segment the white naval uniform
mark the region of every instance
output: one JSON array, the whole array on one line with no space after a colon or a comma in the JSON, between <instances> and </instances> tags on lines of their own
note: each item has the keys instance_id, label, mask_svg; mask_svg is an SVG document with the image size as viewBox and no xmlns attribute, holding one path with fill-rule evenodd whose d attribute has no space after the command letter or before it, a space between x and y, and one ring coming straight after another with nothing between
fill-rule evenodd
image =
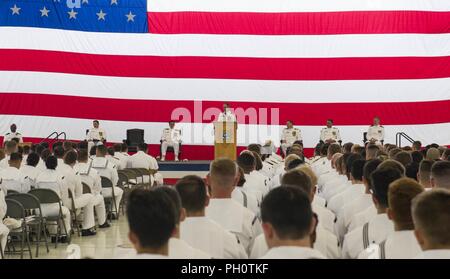
<instances>
[{"instance_id":1,"label":"white naval uniform","mask_svg":"<svg viewBox=\"0 0 450 279\"><path fill-rule=\"evenodd\" d=\"M256 193L260 193L261 196L257 197L259 201L269 190L269 188L266 184L266 178L261 174L258 171L254 170L248 174L244 174L244 177L246 181L243 185L243 188L248 191L251 191Z\"/></svg>"},{"instance_id":2,"label":"white naval uniform","mask_svg":"<svg viewBox=\"0 0 450 279\"><path fill-rule=\"evenodd\" d=\"M229 259L246 259L247 255L242 245L238 241L237 237L222 227L221 225L207 217L187 217L180 225L180 239L185 241L194 248L201 250L214 258Z\"/></svg>"},{"instance_id":3,"label":"white naval uniform","mask_svg":"<svg viewBox=\"0 0 450 279\"><path fill-rule=\"evenodd\" d=\"M10 132L12 131L9 132L4 135L4 139L3 142L10 141L14 138L18 138L19 139L19 143L23 143L23 138L21 134L17 132Z\"/></svg>"},{"instance_id":4,"label":"white naval uniform","mask_svg":"<svg viewBox=\"0 0 450 279\"><path fill-rule=\"evenodd\" d=\"M287 154L286 153L287 148L292 146L292 145L295 141L302 140L301 132L300 129L294 127L292 128L287 128L287 127L282 130L281 139L281 140L285 142L281 143L281 148L283 152L283 154Z\"/></svg>"},{"instance_id":5,"label":"white naval uniform","mask_svg":"<svg viewBox=\"0 0 450 279\"><path fill-rule=\"evenodd\" d=\"M414 259L450 259L450 249L433 249L429 250L426 250L419 253Z\"/></svg>"},{"instance_id":6,"label":"white naval uniform","mask_svg":"<svg viewBox=\"0 0 450 279\"><path fill-rule=\"evenodd\" d=\"M374 126L376 125L373 125L368 128L367 135L366 137L369 142L373 139L373 141L374 139L376 144L381 144L381 140L384 140L385 133L384 131L384 127L380 125Z\"/></svg>"},{"instance_id":7,"label":"white naval uniform","mask_svg":"<svg viewBox=\"0 0 450 279\"><path fill-rule=\"evenodd\" d=\"M392 232L387 236L386 240L377 245L370 246L359 254L358 259L412 259L419 255L422 251L418 243L413 230L406 230L402 231L396 231Z\"/></svg>"},{"instance_id":8,"label":"white naval uniform","mask_svg":"<svg viewBox=\"0 0 450 279\"><path fill-rule=\"evenodd\" d=\"M320 140L324 142L325 142L328 140L340 141L341 139L340 133L338 128L334 127L329 128L327 127L323 128L322 129L320 135Z\"/></svg>"},{"instance_id":9,"label":"white naval uniform","mask_svg":"<svg viewBox=\"0 0 450 279\"><path fill-rule=\"evenodd\" d=\"M82 229L86 230L95 227L94 204L94 198L92 194L83 194L83 188L80 176L77 174L75 169L70 166L66 164L61 164L63 165L58 165L57 170L64 178L64 182L67 186L67 188L71 191L73 195L73 199L75 208L71 210L78 211L82 209L83 215L82 225ZM68 206L71 208L71 204Z\"/></svg>"},{"instance_id":10,"label":"white naval uniform","mask_svg":"<svg viewBox=\"0 0 450 279\"><path fill-rule=\"evenodd\" d=\"M86 134L86 139L88 142L88 150L91 150L92 146L96 145L95 141L96 142L101 142L105 140L106 140L106 134L103 128L95 128L93 127L89 129L87 135Z\"/></svg>"},{"instance_id":11,"label":"white naval uniform","mask_svg":"<svg viewBox=\"0 0 450 279\"><path fill-rule=\"evenodd\" d=\"M20 169L20 172L30 180L31 186L35 186L36 179L38 175L42 172L42 170L36 167L28 165L22 165Z\"/></svg>"},{"instance_id":12,"label":"white naval uniform","mask_svg":"<svg viewBox=\"0 0 450 279\"><path fill-rule=\"evenodd\" d=\"M31 184L31 180L18 169L14 167L9 167L0 170L0 178L1 182L0 186L7 194L7 190L12 190L16 191L20 193L26 193L30 190Z\"/></svg>"},{"instance_id":13,"label":"white naval uniform","mask_svg":"<svg viewBox=\"0 0 450 279\"><path fill-rule=\"evenodd\" d=\"M328 208L336 214L338 214L342 207L347 204L363 195L366 189L364 184L350 184L352 185L346 187L346 188L347 189L340 193L335 195L328 200L327 207Z\"/></svg>"},{"instance_id":14,"label":"white naval uniform","mask_svg":"<svg viewBox=\"0 0 450 279\"><path fill-rule=\"evenodd\" d=\"M248 253L250 252L252 243L257 236L262 233L262 229L260 221L255 214L234 200L230 198L228 199L210 199L209 205L205 208L205 215L220 224L222 227L236 235Z\"/></svg>"},{"instance_id":15,"label":"white naval uniform","mask_svg":"<svg viewBox=\"0 0 450 279\"><path fill-rule=\"evenodd\" d=\"M118 169L118 170L122 170L128 167L128 161L130 156L126 153L119 152L115 152L114 157L115 157L119 160Z\"/></svg>"},{"instance_id":16,"label":"white naval uniform","mask_svg":"<svg viewBox=\"0 0 450 279\"><path fill-rule=\"evenodd\" d=\"M131 156L130 155L129 161L131 165L132 168L142 168L154 170L158 170L159 168L158 164L155 158L154 157L149 155L142 151L139 151ZM157 181L155 182L159 185L163 185L163 178L161 174L160 173L156 173L152 176L144 176L144 182L146 183L150 182L153 186L153 181Z\"/></svg>"},{"instance_id":17,"label":"white naval uniform","mask_svg":"<svg viewBox=\"0 0 450 279\"><path fill-rule=\"evenodd\" d=\"M258 259L327 259L320 252L314 249L308 247L292 246L281 246L272 248L263 256Z\"/></svg>"},{"instance_id":18,"label":"white naval uniform","mask_svg":"<svg viewBox=\"0 0 450 279\"><path fill-rule=\"evenodd\" d=\"M1 246L4 252L6 247L8 234L9 234L9 230L2 222L2 221L5 216L7 211L7 207L5 199L5 195L4 191L0 188L0 240Z\"/></svg>"},{"instance_id":19,"label":"white naval uniform","mask_svg":"<svg viewBox=\"0 0 450 279\"><path fill-rule=\"evenodd\" d=\"M179 149L179 145L181 141L181 130L173 128L165 128L163 131L161 138L162 142L161 141L162 157L166 156L167 149L169 146L173 147L175 155L175 159L178 159Z\"/></svg>"},{"instance_id":20,"label":"white naval uniform","mask_svg":"<svg viewBox=\"0 0 450 279\"><path fill-rule=\"evenodd\" d=\"M93 196L93 200L95 212L97 216L99 225L103 225L106 221L106 210L104 200L102 193L101 180L100 176L97 171L92 166L92 161L90 164L86 163L77 163L74 167L80 178L82 182L89 186L89 187Z\"/></svg>"},{"instance_id":21,"label":"white naval uniform","mask_svg":"<svg viewBox=\"0 0 450 279\"><path fill-rule=\"evenodd\" d=\"M114 165L117 170L120 168L120 162L119 158L114 155L115 156L107 155L104 157L107 158L108 161Z\"/></svg>"},{"instance_id":22,"label":"white naval uniform","mask_svg":"<svg viewBox=\"0 0 450 279\"><path fill-rule=\"evenodd\" d=\"M319 223L323 228L331 232L332 233L334 233L334 226L336 217L335 214L328 209L324 207L317 205L313 202L311 204L313 212L317 214Z\"/></svg>"},{"instance_id":23,"label":"white naval uniform","mask_svg":"<svg viewBox=\"0 0 450 279\"><path fill-rule=\"evenodd\" d=\"M112 184L113 184L116 204L118 210L123 194L123 190L117 186L118 180L118 174L116 168L104 157L95 157L92 161L92 168L96 170L100 176L103 176L111 180ZM102 188L102 195L107 198L112 197L112 188Z\"/></svg>"},{"instance_id":24,"label":"white naval uniform","mask_svg":"<svg viewBox=\"0 0 450 279\"><path fill-rule=\"evenodd\" d=\"M189 245L186 241L176 238L173 237L169 239L169 258L174 259L211 259L211 256L204 252Z\"/></svg>"},{"instance_id":25,"label":"white naval uniform","mask_svg":"<svg viewBox=\"0 0 450 279\"><path fill-rule=\"evenodd\" d=\"M385 240L390 233L394 231L394 225L392 221L388 219L387 213L377 215L367 223L363 226L356 229L346 234L344 238L343 247L342 252L343 258L347 258L356 259L361 251L367 248L371 244L378 244Z\"/></svg>"},{"instance_id":26,"label":"white naval uniform","mask_svg":"<svg viewBox=\"0 0 450 279\"><path fill-rule=\"evenodd\" d=\"M256 215L260 214L259 213L259 203L256 197L251 193L247 193L247 191L241 187L237 186L236 186L231 195L231 198L250 210Z\"/></svg>"},{"instance_id":27,"label":"white naval uniform","mask_svg":"<svg viewBox=\"0 0 450 279\"><path fill-rule=\"evenodd\" d=\"M0 169L4 169L8 167L9 167L9 163L10 155L5 155L5 159L4 157L1 161L0 159Z\"/></svg>"},{"instance_id":28,"label":"white naval uniform","mask_svg":"<svg viewBox=\"0 0 450 279\"><path fill-rule=\"evenodd\" d=\"M376 207L372 204L366 209L356 214L351 218L348 228L348 232L350 232L357 228L362 226L373 218L377 215L377 211Z\"/></svg>"},{"instance_id":29,"label":"white naval uniform","mask_svg":"<svg viewBox=\"0 0 450 279\"><path fill-rule=\"evenodd\" d=\"M236 115L235 115L229 110L228 109L225 113L223 112L220 113L217 119L217 121L224 122L222 121L231 122L236 122Z\"/></svg>"},{"instance_id":30,"label":"white naval uniform","mask_svg":"<svg viewBox=\"0 0 450 279\"><path fill-rule=\"evenodd\" d=\"M63 182L64 178L62 177L60 172L55 170L47 169L40 173L36 179L36 188L41 188L50 189L56 192L56 193L60 198L62 202L62 212L64 224L68 234L71 230L71 216L68 207L70 204L67 185ZM42 213L44 217L55 216L59 215L59 206L56 204L41 204ZM56 230L55 226L49 226L49 231L56 234Z\"/></svg>"}]
</instances>

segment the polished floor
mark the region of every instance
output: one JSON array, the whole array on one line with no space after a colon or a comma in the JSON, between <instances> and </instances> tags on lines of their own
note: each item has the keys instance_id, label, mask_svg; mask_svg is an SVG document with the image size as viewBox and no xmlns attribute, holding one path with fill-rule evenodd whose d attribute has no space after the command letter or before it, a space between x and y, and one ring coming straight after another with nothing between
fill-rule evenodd
<instances>
[{"instance_id":1,"label":"polished floor","mask_svg":"<svg viewBox=\"0 0 450 279\"><path fill-rule=\"evenodd\" d=\"M79 245L81 258L92 258L101 259L120 258L130 251L131 246L127 236L128 232L128 225L125 217L121 215L119 220L113 221L110 228L101 229L97 229L97 233L95 236L81 237L73 235L71 244ZM41 244L39 252L39 257L36 258L36 246L32 244L33 259L63 259L68 258L69 254L67 251L69 245L65 244L59 244L55 250L55 244L49 243L49 253L46 252L45 245ZM20 255L9 255L8 252L5 256L6 259L16 259L20 258ZM24 259L29 259L29 252L24 252Z\"/></svg>"}]
</instances>

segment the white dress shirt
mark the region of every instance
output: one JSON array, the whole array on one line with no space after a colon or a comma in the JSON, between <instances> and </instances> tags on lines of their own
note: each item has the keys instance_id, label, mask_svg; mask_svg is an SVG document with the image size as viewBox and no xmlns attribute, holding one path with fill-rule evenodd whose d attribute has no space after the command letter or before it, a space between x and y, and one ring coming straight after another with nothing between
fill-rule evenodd
<instances>
[{"instance_id":1,"label":"white dress shirt","mask_svg":"<svg viewBox=\"0 0 450 279\"><path fill-rule=\"evenodd\" d=\"M171 237L169 241L169 258L174 259L211 259L211 256L204 252L189 245L186 241L176 238Z\"/></svg>"},{"instance_id":2,"label":"white dress shirt","mask_svg":"<svg viewBox=\"0 0 450 279\"><path fill-rule=\"evenodd\" d=\"M414 259L450 259L450 249L431 249L433 250L428 250L420 252Z\"/></svg>"},{"instance_id":3,"label":"white dress shirt","mask_svg":"<svg viewBox=\"0 0 450 279\"><path fill-rule=\"evenodd\" d=\"M335 127L331 127L331 128L326 127L322 129L320 135L320 140L324 141L325 142L328 140L332 140L337 141L341 140L339 129Z\"/></svg>"},{"instance_id":4,"label":"white dress shirt","mask_svg":"<svg viewBox=\"0 0 450 279\"><path fill-rule=\"evenodd\" d=\"M290 246L282 246L276 247L270 249L264 256L260 257L260 259L325 259L325 257L318 251L314 249L308 247Z\"/></svg>"},{"instance_id":5,"label":"white dress shirt","mask_svg":"<svg viewBox=\"0 0 450 279\"><path fill-rule=\"evenodd\" d=\"M384 132L384 127L380 125L373 125L368 128L367 135L366 137L368 141L375 140L376 143L379 144L381 140L384 140L385 133Z\"/></svg>"},{"instance_id":6,"label":"white dress shirt","mask_svg":"<svg viewBox=\"0 0 450 279\"><path fill-rule=\"evenodd\" d=\"M0 174L1 186L3 190L12 190L17 191L21 193L27 193L30 189L32 182L29 178L18 169L14 167L8 166L7 168L3 169L0 170Z\"/></svg>"},{"instance_id":7,"label":"white dress shirt","mask_svg":"<svg viewBox=\"0 0 450 279\"><path fill-rule=\"evenodd\" d=\"M250 210L256 215L260 214L259 213L259 203L257 199L252 193L248 193L246 190L241 187L235 187L231 195L231 198Z\"/></svg>"},{"instance_id":8,"label":"white dress shirt","mask_svg":"<svg viewBox=\"0 0 450 279\"><path fill-rule=\"evenodd\" d=\"M86 140L91 141L95 140L102 141L106 139L106 134L104 130L105 129L100 128L96 128L92 127L94 128L90 128L86 136Z\"/></svg>"},{"instance_id":9,"label":"white dress shirt","mask_svg":"<svg viewBox=\"0 0 450 279\"><path fill-rule=\"evenodd\" d=\"M3 142L10 141L14 138L18 138L20 143L23 143L23 138L21 134L22 133L20 133L16 131L17 132L10 132L12 131L9 132L4 135L4 139Z\"/></svg>"},{"instance_id":10,"label":"white dress shirt","mask_svg":"<svg viewBox=\"0 0 450 279\"><path fill-rule=\"evenodd\" d=\"M229 110L228 109L225 113L223 112L220 113L218 117L217 121L224 122L222 121L231 122L236 122L236 115L235 115Z\"/></svg>"},{"instance_id":11,"label":"white dress shirt","mask_svg":"<svg viewBox=\"0 0 450 279\"><path fill-rule=\"evenodd\" d=\"M418 243L413 230L406 230L404 231L396 231L392 232L387 236L386 240L377 245L369 247L360 253L358 257L360 259L412 259L419 255L422 251Z\"/></svg>"}]
</instances>

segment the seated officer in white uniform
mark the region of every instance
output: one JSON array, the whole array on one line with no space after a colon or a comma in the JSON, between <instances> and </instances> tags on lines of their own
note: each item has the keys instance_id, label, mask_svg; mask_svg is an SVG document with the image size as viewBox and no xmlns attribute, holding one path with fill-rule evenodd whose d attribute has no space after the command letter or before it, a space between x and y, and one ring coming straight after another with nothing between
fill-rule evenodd
<instances>
[{"instance_id":1,"label":"seated officer in white uniform","mask_svg":"<svg viewBox=\"0 0 450 279\"><path fill-rule=\"evenodd\" d=\"M227 230L235 234L243 245L249 254L253 240L261 233L261 225L260 221L254 213L231 198L231 195L239 178L238 167L234 162L228 159L217 159L212 162L210 166L210 172L207 177L207 182L211 189L211 199L206 210L206 216L212 219L223 226Z\"/></svg>"},{"instance_id":2,"label":"seated officer in white uniform","mask_svg":"<svg viewBox=\"0 0 450 279\"><path fill-rule=\"evenodd\" d=\"M217 119L217 121L224 122L222 121L231 122L235 122L237 121L236 116L231 110L228 103L224 103L223 106L223 112L220 113Z\"/></svg>"},{"instance_id":3,"label":"seated officer in white uniform","mask_svg":"<svg viewBox=\"0 0 450 279\"><path fill-rule=\"evenodd\" d=\"M110 226L106 219L106 210L104 200L102 193L101 178L97 171L92 166L92 161L88 163L88 154L86 150L79 150L77 158L78 163L74 167L82 182L88 185L93 196L94 200L93 200L95 212L97 216L98 220L99 228L106 228Z\"/></svg>"},{"instance_id":4,"label":"seated officer in white uniform","mask_svg":"<svg viewBox=\"0 0 450 279\"><path fill-rule=\"evenodd\" d=\"M384 128L381 124L380 126L380 119L379 117L375 117L373 121L373 125L370 126L367 132L367 141L368 139L369 143L373 143L379 145L384 141L385 131L384 133Z\"/></svg>"},{"instance_id":5,"label":"seated officer in white uniform","mask_svg":"<svg viewBox=\"0 0 450 279\"><path fill-rule=\"evenodd\" d=\"M237 238L237 237L228 231L219 224L205 215L205 208L209 202L209 198L206 186L203 179L197 176L190 175L184 177L177 182L175 188L180 195L182 206L186 214L186 218L181 222L180 229L180 238L193 247L202 251L210 255L214 258L237 259L243 259L247 258L247 254Z\"/></svg>"},{"instance_id":6,"label":"seated officer in white uniform","mask_svg":"<svg viewBox=\"0 0 450 279\"><path fill-rule=\"evenodd\" d=\"M263 196L267 193L269 189L267 185L266 186L267 181L265 176L260 173L255 169L256 165L256 159L253 154L249 151L243 151L237 159L237 163L240 168L242 168L246 182L244 183L243 188L245 190L249 193L254 195L258 199L256 200L261 200Z\"/></svg>"},{"instance_id":7,"label":"seated officer in white uniform","mask_svg":"<svg viewBox=\"0 0 450 279\"><path fill-rule=\"evenodd\" d=\"M37 166L40 160L39 156L35 153L30 153L27 157L26 164L22 164L20 168L20 172L28 178L31 184L30 186L34 187L37 176L41 173L41 169L37 168Z\"/></svg>"},{"instance_id":8,"label":"seated officer in white uniform","mask_svg":"<svg viewBox=\"0 0 450 279\"><path fill-rule=\"evenodd\" d=\"M9 231L9 229L0 221L0 240L1 247L3 250L3 255L6 247ZM0 186L0 219L2 221L5 216L7 211L7 207L5 199L5 194L2 188Z\"/></svg>"},{"instance_id":9,"label":"seated officer in white uniform","mask_svg":"<svg viewBox=\"0 0 450 279\"><path fill-rule=\"evenodd\" d=\"M22 159L22 155L19 153L12 153L10 156L8 163L9 163L9 167L0 170L0 181L1 185L4 190L11 190L16 191L22 193L26 193L30 190L31 182L26 175L23 174L19 169L21 165Z\"/></svg>"},{"instance_id":10,"label":"seated officer in white uniform","mask_svg":"<svg viewBox=\"0 0 450 279\"><path fill-rule=\"evenodd\" d=\"M154 180L159 185L163 185L163 178L161 174L157 172L159 167L157 162L155 158L148 154L148 146L145 142L138 145L138 152L129 157L129 161L132 168L143 168L148 170L153 175L144 176L144 182L146 183L151 182L152 186Z\"/></svg>"},{"instance_id":11,"label":"seated officer in white uniform","mask_svg":"<svg viewBox=\"0 0 450 279\"><path fill-rule=\"evenodd\" d=\"M137 254L130 255L129 258L138 259L169 259L169 241L175 229L176 213L175 207L167 194L161 191L153 191L141 189L135 189L130 194L126 212L129 226L129 230L128 237L133 246Z\"/></svg>"},{"instance_id":12,"label":"seated officer in white uniform","mask_svg":"<svg viewBox=\"0 0 450 279\"><path fill-rule=\"evenodd\" d=\"M287 127L283 129L281 136L281 146L282 152L286 157L286 152L287 148L292 146L292 144L296 141L302 141L302 138L300 129L296 128L293 126L293 122L289 119L286 124Z\"/></svg>"},{"instance_id":13,"label":"seated officer in white uniform","mask_svg":"<svg viewBox=\"0 0 450 279\"><path fill-rule=\"evenodd\" d=\"M325 257L317 250L311 248L314 241L313 237L315 233L316 222L314 218L309 198L306 193L298 188L290 186L281 186L270 191L264 199L261 206L261 214L264 234L269 250L261 259L324 259Z\"/></svg>"},{"instance_id":14,"label":"seated officer in white uniform","mask_svg":"<svg viewBox=\"0 0 450 279\"><path fill-rule=\"evenodd\" d=\"M93 127L89 129L86 136L86 140L88 141L88 149L90 150L91 147L99 142L103 142L102 143L106 141L106 134L104 130L104 129L99 127L99 122L98 120L94 120L93 123Z\"/></svg>"},{"instance_id":15,"label":"seated officer in white uniform","mask_svg":"<svg viewBox=\"0 0 450 279\"><path fill-rule=\"evenodd\" d=\"M77 155L76 151L72 150L67 152L64 156L64 163L58 166L57 170L64 176L64 182L71 193L72 192L75 209L71 208L77 212L82 211L83 215L82 224L82 230L81 232L82 236L88 236L96 234L94 229L95 225L94 206L95 201L93 195L89 193L83 193L83 189L81 179L74 168L77 161Z\"/></svg>"},{"instance_id":16,"label":"seated officer in white uniform","mask_svg":"<svg viewBox=\"0 0 450 279\"><path fill-rule=\"evenodd\" d=\"M414 234L414 225L411 213L411 208L412 200L418 195L424 191L424 188L414 180L409 178L400 178L389 185L388 200L389 205L388 212L388 216L394 223L395 231L390 233L385 240L378 244L370 246L358 256L358 258L367 259L365 258L386 259L410 259L416 257L421 251L421 249Z\"/></svg>"},{"instance_id":17,"label":"seated officer in white uniform","mask_svg":"<svg viewBox=\"0 0 450 279\"><path fill-rule=\"evenodd\" d=\"M412 208L412 214L415 231L415 235L419 244L423 251L417 255L415 259L450 259L450 191L443 189L435 189L432 191L426 191L413 199Z\"/></svg>"},{"instance_id":18,"label":"seated officer in white uniform","mask_svg":"<svg viewBox=\"0 0 450 279\"><path fill-rule=\"evenodd\" d=\"M191 246L185 241L180 238L180 224L186 217L186 213L181 204L181 199L177 191L172 187L163 186L159 186L154 189L154 191L161 191L168 195L176 209L176 224L175 229L169 241L169 257L172 259L211 259L211 256L205 252Z\"/></svg>"},{"instance_id":19,"label":"seated officer in white uniform","mask_svg":"<svg viewBox=\"0 0 450 279\"><path fill-rule=\"evenodd\" d=\"M448 161L438 161L433 164L433 165L431 169L431 174L430 178L431 180L431 184L433 188L444 188L450 190L450 162Z\"/></svg>"},{"instance_id":20,"label":"seated officer in white uniform","mask_svg":"<svg viewBox=\"0 0 450 279\"><path fill-rule=\"evenodd\" d=\"M71 229L71 217L70 212L68 208L71 204L69 198L67 185L63 182L64 178L62 177L61 173L56 170L57 166L57 158L54 156L50 156L45 160L46 169L41 172L38 176L36 180L36 188L41 188L50 189L56 192L56 193L60 198L62 202L62 212L63 216L64 226L67 232L70 233ZM49 216L57 216L59 213L59 206L56 204L41 204L42 211L44 217ZM56 226L48 226L51 233L56 233ZM64 242L67 240L67 236L63 236L59 241ZM62 229L62 234L65 234L64 229Z\"/></svg>"},{"instance_id":21,"label":"seated officer in white uniform","mask_svg":"<svg viewBox=\"0 0 450 279\"><path fill-rule=\"evenodd\" d=\"M373 172L371 176L372 195L374 204L377 209L377 215L361 227L357 228L346 234L344 238L342 254L344 258L357 258L359 253L370 246L370 244L378 244L385 240L387 236L394 231L394 225L387 215L388 201L388 192L389 184L402 177L402 176L398 170L390 168L386 168L384 169L378 169Z\"/></svg>"},{"instance_id":22,"label":"seated officer in white uniform","mask_svg":"<svg viewBox=\"0 0 450 279\"><path fill-rule=\"evenodd\" d=\"M175 156L175 161L178 161L179 149L181 141L181 130L177 129L175 129L175 122L170 120L169 124L169 128L165 128L163 131L161 138L161 152L162 154L161 161L165 160L166 153L169 146L173 148Z\"/></svg>"},{"instance_id":23,"label":"seated officer in white uniform","mask_svg":"<svg viewBox=\"0 0 450 279\"><path fill-rule=\"evenodd\" d=\"M117 170L113 164L109 162L106 158L107 148L103 145L99 145L96 149L96 155L92 162L92 167L97 171L99 175L107 178L111 181L114 188L114 196L118 210L123 194L123 190L117 186L118 180L118 175ZM112 188L102 188L102 195L105 197L112 197Z\"/></svg>"},{"instance_id":24,"label":"seated officer in white uniform","mask_svg":"<svg viewBox=\"0 0 450 279\"><path fill-rule=\"evenodd\" d=\"M6 142L5 143L5 156L0 162L0 169L5 168L6 168L10 165L8 163L10 155L13 153L18 152L18 147L16 142L14 141L8 141Z\"/></svg>"},{"instance_id":25,"label":"seated officer in white uniform","mask_svg":"<svg viewBox=\"0 0 450 279\"><path fill-rule=\"evenodd\" d=\"M333 127L333 121L332 119L328 119L327 122L327 126L321 130L320 139L323 142L328 143L332 143L336 142L341 141L341 138L340 133L338 128Z\"/></svg>"},{"instance_id":26,"label":"seated officer in white uniform","mask_svg":"<svg viewBox=\"0 0 450 279\"><path fill-rule=\"evenodd\" d=\"M118 165L118 170L122 170L126 168L127 168L128 161L129 157L129 154L125 152L122 152L122 145L126 145L124 142L123 144L117 143L118 144L114 144L113 149L114 147L114 156L119 160Z\"/></svg>"},{"instance_id":27,"label":"seated officer in white uniform","mask_svg":"<svg viewBox=\"0 0 450 279\"><path fill-rule=\"evenodd\" d=\"M253 194L247 192L243 187L246 181L244 175L242 168L239 168L239 179L235 188L232 193L231 197L242 205L246 208L250 209L255 215L259 215L259 203L260 203Z\"/></svg>"},{"instance_id":28,"label":"seated officer in white uniform","mask_svg":"<svg viewBox=\"0 0 450 279\"><path fill-rule=\"evenodd\" d=\"M19 143L21 143L23 142L23 138L21 134L18 131L17 133L17 128L16 124L12 124L10 127L10 132L6 133L4 136L4 142L9 141L11 141L13 139L18 139L19 141Z\"/></svg>"}]
</instances>

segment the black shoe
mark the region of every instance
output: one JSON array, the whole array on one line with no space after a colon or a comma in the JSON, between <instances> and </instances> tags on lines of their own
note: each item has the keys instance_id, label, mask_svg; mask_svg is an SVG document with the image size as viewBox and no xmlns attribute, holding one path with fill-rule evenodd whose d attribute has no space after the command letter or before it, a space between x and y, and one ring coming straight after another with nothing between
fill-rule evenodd
<instances>
[{"instance_id":1,"label":"black shoe","mask_svg":"<svg viewBox=\"0 0 450 279\"><path fill-rule=\"evenodd\" d=\"M56 243L56 238L57 237L53 236L51 238L51 243Z\"/></svg>"},{"instance_id":2,"label":"black shoe","mask_svg":"<svg viewBox=\"0 0 450 279\"><path fill-rule=\"evenodd\" d=\"M116 220L117 220L117 218L116 214L110 213L109 213L107 217L107 219Z\"/></svg>"},{"instance_id":3,"label":"black shoe","mask_svg":"<svg viewBox=\"0 0 450 279\"><path fill-rule=\"evenodd\" d=\"M66 236L60 236L59 241L59 243L67 243L68 241L68 237Z\"/></svg>"},{"instance_id":4,"label":"black shoe","mask_svg":"<svg viewBox=\"0 0 450 279\"><path fill-rule=\"evenodd\" d=\"M110 224L106 221L101 225L99 225L99 228L106 228L110 227Z\"/></svg>"},{"instance_id":5,"label":"black shoe","mask_svg":"<svg viewBox=\"0 0 450 279\"><path fill-rule=\"evenodd\" d=\"M82 230L81 232L81 236L89 236L96 235L96 232L92 230L88 229L86 230Z\"/></svg>"}]
</instances>

